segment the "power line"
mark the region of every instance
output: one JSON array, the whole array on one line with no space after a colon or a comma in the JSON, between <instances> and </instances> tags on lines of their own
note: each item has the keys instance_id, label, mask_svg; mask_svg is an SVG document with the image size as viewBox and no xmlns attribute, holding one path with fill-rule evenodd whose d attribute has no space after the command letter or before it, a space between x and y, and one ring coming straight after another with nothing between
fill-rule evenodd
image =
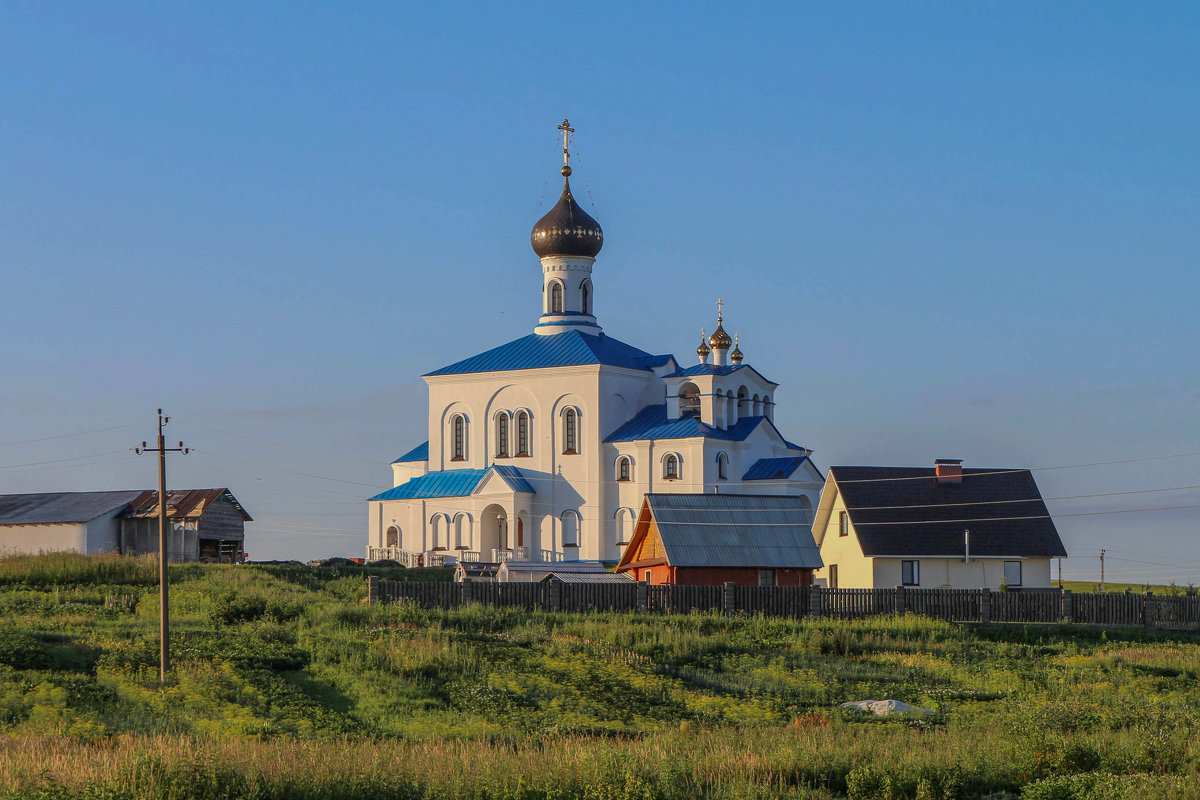
<instances>
[{"instance_id":1,"label":"power line","mask_svg":"<svg viewBox=\"0 0 1200 800\"><path fill-rule=\"evenodd\" d=\"M384 490L377 484L371 484L334 478L317 474L291 470L281 467L253 462L233 457L220 455L212 452L193 449L193 452L203 453L211 457L235 462L251 466L274 470L291 474L346 484L362 486L379 491Z\"/></svg>"},{"instance_id":2,"label":"power line","mask_svg":"<svg viewBox=\"0 0 1200 800\"><path fill-rule=\"evenodd\" d=\"M57 464L49 466L42 466L25 469L8 471L3 473L3 476L23 474L27 472L50 470L59 470L115 463L136 459L137 455L130 455L117 458L98 461L88 461L80 463L70 464Z\"/></svg>"},{"instance_id":3,"label":"power line","mask_svg":"<svg viewBox=\"0 0 1200 800\"><path fill-rule=\"evenodd\" d=\"M977 477L1000 474L1008 474L1027 471L1034 472L1075 469L1163 460L1176 459L1200 456L1200 451L1194 452L1116 460L1057 466L994 470L975 472L963 471L962 478ZM867 483L914 480L929 480L932 476L927 474L915 476L837 480L838 483Z\"/></svg>"},{"instance_id":4,"label":"power line","mask_svg":"<svg viewBox=\"0 0 1200 800\"><path fill-rule=\"evenodd\" d=\"M143 424L142 420L121 425L72 433L56 435L24 440L13 441L0 443L0 446L7 446L41 442L88 435L110 431L119 430L128 428Z\"/></svg>"},{"instance_id":5,"label":"power line","mask_svg":"<svg viewBox=\"0 0 1200 800\"><path fill-rule=\"evenodd\" d=\"M333 457L370 464L374 466L380 466L381 461L350 456L271 441L217 428L207 426L181 418L175 417L175 421L184 423L201 429L267 445L296 451Z\"/></svg>"},{"instance_id":6,"label":"power line","mask_svg":"<svg viewBox=\"0 0 1200 800\"><path fill-rule=\"evenodd\" d=\"M365 499L361 495L307 486L264 478L260 476L211 465L197 464L195 466L225 475L234 475L268 483L300 489L311 492L317 492L357 498L361 501ZM193 451L192 453L207 457L207 454Z\"/></svg>"},{"instance_id":7,"label":"power line","mask_svg":"<svg viewBox=\"0 0 1200 800\"><path fill-rule=\"evenodd\" d=\"M43 461L3 466L0 466L0 470L14 470L22 468L73 461L78 461L108 456L123 452L128 452L128 448L124 448L119 450L106 451L102 453Z\"/></svg>"}]
</instances>

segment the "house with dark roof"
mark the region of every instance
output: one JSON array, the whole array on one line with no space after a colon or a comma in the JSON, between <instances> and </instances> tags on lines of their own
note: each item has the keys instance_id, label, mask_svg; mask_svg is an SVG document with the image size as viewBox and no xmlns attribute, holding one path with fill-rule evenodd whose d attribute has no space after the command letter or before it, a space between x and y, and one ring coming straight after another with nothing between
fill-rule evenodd
<instances>
[{"instance_id":1,"label":"house with dark roof","mask_svg":"<svg viewBox=\"0 0 1200 800\"><path fill-rule=\"evenodd\" d=\"M158 492L152 490L96 491L0 495L0 554L68 551L86 554L113 552L129 555L156 554L158 550ZM167 491L167 518L171 528L170 561L240 562L244 557L245 522L253 520L227 488Z\"/></svg>"},{"instance_id":2,"label":"house with dark roof","mask_svg":"<svg viewBox=\"0 0 1200 800\"><path fill-rule=\"evenodd\" d=\"M811 534L811 512L803 497L792 495L673 494L649 493L645 497L633 537L617 567L617 573L655 584L720 585L730 582L740 585L777 585L806 586L811 584L813 571L822 565L821 556Z\"/></svg>"},{"instance_id":3,"label":"house with dark roof","mask_svg":"<svg viewBox=\"0 0 1200 800\"><path fill-rule=\"evenodd\" d=\"M1017 468L963 468L959 459L939 459L932 468L902 467L838 466L829 468L812 529L825 566L816 573L817 582L833 588L911 587L916 588L1050 588L1052 560L1068 556L1030 470Z\"/></svg>"}]
</instances>

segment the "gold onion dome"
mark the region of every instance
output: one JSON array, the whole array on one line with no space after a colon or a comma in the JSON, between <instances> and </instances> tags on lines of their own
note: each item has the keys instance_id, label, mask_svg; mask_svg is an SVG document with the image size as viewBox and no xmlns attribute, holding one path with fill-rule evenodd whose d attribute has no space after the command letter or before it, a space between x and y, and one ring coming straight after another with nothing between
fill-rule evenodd
<instances>
[{"instance_id":1,"label":"gold onion dome","mask_svg":"<svg viewBox=\"0 0 1200 800\"><path fill-rule=\"evenodd\" d=\"M717 327L713 334L709 337L708 344L715 350L727 350L732 346L733 342L729 335L724 329L720 318L719 318Z\"/></svg>"},{"instance_id":2,"label":"gold onion dome","mask_svg":"<svg viewBox=\"0 0 1200 800\"><path fill-rule=\"evenodd\" d=\"M705 333L702 328L700 344L696 350L697 354L702 361L706 360L711 351L705 340Z\"/></svg>"},{"instance_id":3,"label":"gold onion dome","mask_svg":"<svg viewBox=\"0 0 1200 800\"><path fill-rule=\"evenodd\" d=\"M734 349L730 355L731 361L736 364L740 364L744 360L744 355L740 349L737 340L738 337L736 333L735 336Z\"/></svg>"}]
</instances>

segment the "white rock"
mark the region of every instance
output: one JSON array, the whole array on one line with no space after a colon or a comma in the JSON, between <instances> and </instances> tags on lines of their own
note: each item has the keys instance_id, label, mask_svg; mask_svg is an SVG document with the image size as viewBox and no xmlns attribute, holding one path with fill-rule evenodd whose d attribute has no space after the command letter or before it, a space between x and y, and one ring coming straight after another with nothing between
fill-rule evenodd
<instances>
[{"instance_id":1,"label":"white rock","mask_svg":"<svg viewBox=\"0 0 1200 800\"><path fill-rule=\"evenodd\" d=\"M868 711L877 716L886 716L894 714L933 714L932 710L926 708L910 705L901 701L890 699L884 700L869 700L849 702L840 705L844 708L851 708L863 711Z\"/></svg>"}]
</instances>

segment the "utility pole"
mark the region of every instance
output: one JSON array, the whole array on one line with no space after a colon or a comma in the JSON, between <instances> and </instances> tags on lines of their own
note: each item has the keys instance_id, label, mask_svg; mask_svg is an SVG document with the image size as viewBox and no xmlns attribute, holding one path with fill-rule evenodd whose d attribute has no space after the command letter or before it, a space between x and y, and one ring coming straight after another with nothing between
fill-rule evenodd
<instances>
[{"instance_id":1,"label":"utility pole","mask_svg":"<svg viewBox=\"0 0 1200 800\"><path fill-rule=\"evenodd\" d=\"M1062 567L1062 561L1061 557L1057 559L1058 573L1058 581L1060 592L1063 588Z\"/></svg>"},{"instance_id":2,"label":"utility pole","mask_svg":"<svg viewBox=\"0 0 1200 800\"><path fill-rule=\"evenodd\" d=\"M1104 564L1106 549L1100 549L1100 579L1099 590L1102 594L1105 590L1105 571Z\"/></svg>"},{"instance_id":3,"label":"utility pole","mask_svg":"<svg viewBox=\"0 0 1200 800\"><path fill-rule=\"evenodd\" d=\"M180 440L178 448L165 448L163 428L170 421L161 408L157 410L158 418L157 448L149 448L145 441L134 451L139 455L146 452L158 452L158 516L159 550L160 612L160 683L165 683L170 666L169 653L169 616L168 583L169 543L167 523L166 459L166 452L180 452L186 455L189 451Z\"/></svg>"}]
</instances>

